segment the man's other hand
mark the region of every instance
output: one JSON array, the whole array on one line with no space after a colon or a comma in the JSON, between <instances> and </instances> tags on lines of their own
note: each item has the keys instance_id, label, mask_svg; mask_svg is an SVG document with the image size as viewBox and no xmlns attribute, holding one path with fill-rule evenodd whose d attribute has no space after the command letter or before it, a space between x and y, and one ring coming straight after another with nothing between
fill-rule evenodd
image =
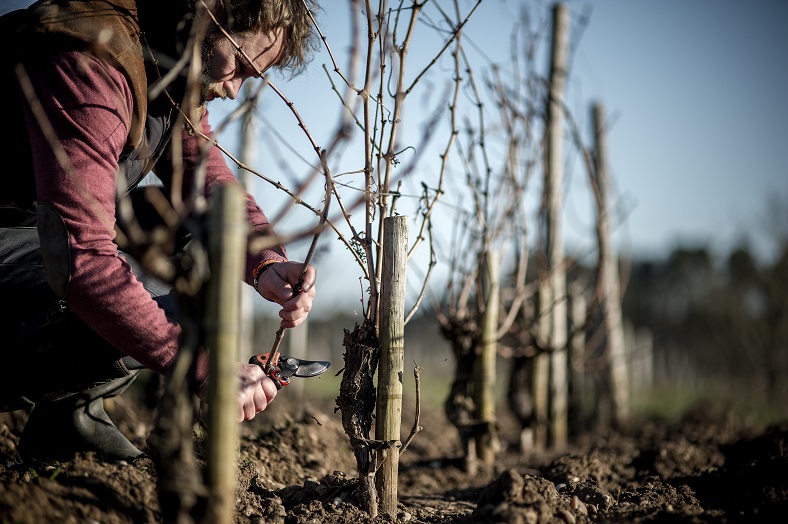
<instances>
[{"instance_id":1,"label":"man's other hand","mask_svg":"<svg viewBox=\"0 0 788 524\"><path fill-rule=\"evenodd\" d=\"M293 328L305 321L310 310L316 293L315 285L316 277L316 268L311 265L307 266L302 285L301 292L294 296L292 291L297 284L305 264L298 262L279 262L273 264L265 271L260 276L258 283L258 291L265 299L282 305L279 315L282 320L281 326L285 328Z\"/></svg>"}]
</instances>

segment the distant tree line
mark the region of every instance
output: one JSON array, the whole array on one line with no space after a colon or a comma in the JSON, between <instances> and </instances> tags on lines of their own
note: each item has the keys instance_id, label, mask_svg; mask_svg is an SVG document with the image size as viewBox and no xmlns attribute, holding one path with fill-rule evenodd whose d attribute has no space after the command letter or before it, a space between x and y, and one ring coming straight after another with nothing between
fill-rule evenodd
<instances>
[{"instance_id":1,"label":"distant tree line","mask_svg":"<svg viewBox=\"0 0 788 524\"><path fill-rule=\"evenodd\" d=\"M788 398L788 275L788 241L782 241L775 257L769 261L759 260L746 244L735 248L725 256L715 258L707 247L675 248L663 261L641 260L633 262L623 301L624 317L636 327L648 327L653 333L654 360L680 358L693 367L700 385L727 384L750 392L765 395L772 403ZM657 376L655 380L667 380L671 378Z\"/></svg>"}]
</instances>

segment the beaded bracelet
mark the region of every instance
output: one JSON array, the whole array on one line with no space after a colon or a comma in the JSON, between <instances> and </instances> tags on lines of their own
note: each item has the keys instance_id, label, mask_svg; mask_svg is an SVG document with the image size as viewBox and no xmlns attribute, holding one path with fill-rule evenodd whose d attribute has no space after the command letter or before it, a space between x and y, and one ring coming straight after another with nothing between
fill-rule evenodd
<instances>
[{"instance_id":1,"label":"beaded bracelet","mask_svg":"<svg viewBox=\"0 0 788 524\"><path fill-rule=\"evenodd\" d=\"M281 262L277 260L267 260L269 261L264 261L255 268L252 273L253 279L253 287L258 290L259 279L262 274L270 267L275 263Z\"/></svg>"}]
</instances>

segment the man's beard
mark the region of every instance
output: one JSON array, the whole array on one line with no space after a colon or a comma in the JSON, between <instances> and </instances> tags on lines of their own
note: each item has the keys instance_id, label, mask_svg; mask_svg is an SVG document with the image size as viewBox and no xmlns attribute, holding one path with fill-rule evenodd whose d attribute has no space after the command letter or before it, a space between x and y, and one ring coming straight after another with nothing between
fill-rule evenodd
<instances>
[{"instance_id":1,"label":"man's beard","mask_svg":"<svg viewBox=\"0 0 788 524\"><path fill-rule=\"evenodd\" d=\"M210 78L211 59L213 55L212 48L212 44L208 42L211 39L207 38L203 41L201 49L202 75L200 81L200 106L205 107L208 102L208 97L210 90L211 76Z\"/></svg>"},{"instance_id":2,"label":"man's beard","mask_svg":"<svg viewBox=\"0 0 788 524\"><path fill-rule=\"evenodd\" d=\"M211 75L211 60L213 56L213 50L214 40L210 38L206 38L203 42L201 50L202 69L200 83L200 105L205 106L210 101L208 97L226 99L226 93L222 86L212 80Z\"/></svg>"}]
</instances>

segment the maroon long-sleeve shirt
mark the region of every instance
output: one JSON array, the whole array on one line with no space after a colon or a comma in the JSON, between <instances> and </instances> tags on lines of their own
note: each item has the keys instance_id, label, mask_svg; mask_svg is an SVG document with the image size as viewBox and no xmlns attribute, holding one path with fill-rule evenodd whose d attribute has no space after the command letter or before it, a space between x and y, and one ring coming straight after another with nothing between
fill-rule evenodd
<instances>
[{"instance_id":1,"label":"maroon long-sleeve shirt","mask_svg":"<svg viewBox=\"0 0 788 524\"><path fill-rule=\"evenodd\" d=\"M115 237L116 178L119 158L126 142L133 112L131 91L123 74L106 62L88 54L67 52L27 68L46 117L45 129L50 126L58 141L54 150L31 110L27 114L33 155L38 201L53 206L62 217L68 230L71 267L71 278L65 298L69 307L93 329L118 349L156 372L165 373L175 357L181 327L169 320L118 253ZM219 184L238 184L218 148L212 148L208 156L205 184L207 197ZM253 269L265 260L286 260L285 248L281 248L249 254L244 279L251 284ZM246 207L252 232L270 231L268 220L251 195L247 195ZM183 133L184 168L187 172L197 166L201 138ZM208 372L204 353L198 361L198 381L204 381ZM212 136L206 113L200 123L203 133Z\"/></svg>"}]
</instances>

